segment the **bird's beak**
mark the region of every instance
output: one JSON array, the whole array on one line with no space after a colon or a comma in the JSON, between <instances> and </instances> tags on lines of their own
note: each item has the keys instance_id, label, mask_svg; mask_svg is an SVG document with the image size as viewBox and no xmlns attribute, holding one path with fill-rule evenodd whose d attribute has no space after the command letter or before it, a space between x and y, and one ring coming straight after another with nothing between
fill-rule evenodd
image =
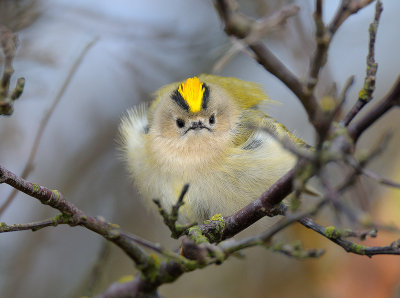
<instances>
[{"instance_id":1,"label":"bird's beak","mask_svg":"<svg viewBox=\"0 0 400 298\"><path fill-rule=\"evenodd\" d=\"M195 129L193 130L199 129L206 128L201 121L196 121L198 122L192 122L192 123L189 129Z\"/></svg>"},{"instance_id":2,"label":"bird's beak","mask_svg":"<svg viewBox=\"0 0 400 298\"><path fill-rule=\"evenodd\" d=\"M185 133L186 133L190 130L197 130L206 129L210 131L211 131L211 129L205 125L204 125L202 121L199 120L199 121L192 122L190 127L187 129Z\"/></svg>"}]
</instances>

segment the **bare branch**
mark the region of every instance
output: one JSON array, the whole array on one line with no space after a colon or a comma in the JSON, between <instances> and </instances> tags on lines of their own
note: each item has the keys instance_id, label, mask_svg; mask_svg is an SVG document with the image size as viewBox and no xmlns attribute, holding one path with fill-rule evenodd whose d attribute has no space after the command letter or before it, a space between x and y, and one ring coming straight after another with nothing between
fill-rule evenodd
<instances>
[{"instance_id":1,"label":"bare branch","mask_svg":"<svg viewBox=\"0 0 400 298\"><path fill-rule=\"evenodd\" d=\"M262 65L265 69L275 76L285 84L300 100L305 109L308 114L310 120L314 122L313 120L316 116L318 109L319 105L316 100L315 97L308 94L305 88L299 80L267 47L260 43L254 43L248 47L255 53L256 57L256 61Z\"/></svg>"},{"instance_id":2,"label":"bare branch","mask_svg":"<svg viewBox=\"0 0 400 298\"><path fill-rule=\"evenodd\" d=\"M374 1L375 0L342 0L340 5L332 21L329 26L329 32L333 35L346 19L353 14L357 13L359 10L365 7Z\"/></svg>"},{"instance_id":3,"label":"bare branch","mask_svg":"<svg viewBox=\"0 0 400 298\"><path fill-rule=\"evenodd\" d=\"M130 239L121 233L116 226L107 222L101 218L95 218L87 215L71 203L65 200L61 192L56 190L52 190L34 183L29 182L17 176L0 165L0 183L5 183L38 200L42 203L60 211L63 215L64 220L71 226L77 225L81 225L94 232L113 242L118 246L132 258L138 266L144 266L148 264L149 256Z\"/></svg>"},{"instance_id":4,"label":"bare branch","mask_svg":"<svg viewBox=\"0 0 400 298\"><path fill-rule=\"evenodd\" d=\"M231 253L235 252L244 248L250 247L258 245L262 245L268 242L274 235L293 223L298 221L301 219L314 213L327 203L327 200L323 199L314 207L306 211L287 215L275 224L264 233L260 235L253 236L237 241L232 244L228 242L227 244L222 243L220 245L223 249L225 253Z\"/></svg>"},{"instance_id":5,"label":"bare branch","mask_svg":"<svg viewBox=\"0 0 400 298\"><path fill-rule=\"evenodd\" d=\"M250 31L245 38L244 41L246 44L250 45L255 42L257 42L266 36L267 34L278 26L284 24L287 20L289 18L296 15L300 9L297 5L288 5L283 7L272 15L267 17L264 17L254 22L250 28Z\"/></svg>"},{"instance_id":6,"label":"bare branch","mask_svg":"<svg viewBox=\"0 0 400 298\"><path fill-rule=\"evenodd\" d=\"M299 220L300 223L306 227L316 232L342 247L342 248L348 252L361 255L365 255L370 257L374 255L384 254L387 255L400 255L400 244L399 240L395 241L389 245L381 247L371 247L357 244L343 238L348 237L357 236L365 239L366 235L374 237L376 232L373 231L361 233L347 230L342 231L332 226L326 228L318 224L311 219L307 217Z\"/></svg>"},{"instance_id":7,"label":"bare branch","mask_svg":"<svg viewBox=\"0 0 400 298\"><path fill-rule=\"evenodd\" d=\"M382 2L378 0L376 4L374 21L370 24L369 31L369 43L367 59L367 66L366 75L363 88L359 91L359 97L356 103L345 117L342 122L346 126L348 126L355 116L360 112L363 107L371 101L373 93L375 89L376 74L378 65L375 61L375 47L376 35L378 27L381 14L383 9Z\"/></svg>"},{"instance_id":8,"label":"bare branch","mask_svg":"<svg viewBox=\"0 0 400 298\"><path fill-rule=\"evenodd\" d=\"M8 225L3 222L0 223L0 233L10 232L21 231L27 230L36 231L43 228L52 226L56 226L59 224L68 224L69 217L65 217L61 215L57 216L53 218L42 221L29 223L25 224L20 224Z\"/></svg>"},{"instance_id":9,"label":"bare branch","mask_svg":"<svg viewBox=\"0 0 400 298\"><path fill-rule=\"evenodd\" d=\"M85 56L89 50L95 43L99 39L95 38L86 45L72 66L68 73L66 78L53 101L50 107L44 115L41 121L32 146L28 159L22 172L20 176L21 178L26 179L34 168L34 160L44 132L51 117L56 107L60 101L64 93L72 78L82 61ZM5 202L0 206L0 216L2 215L14 199L17 193L17 189L14 189L7 198ZM20 83L17 82L17 88ZM19 90L15 91L19 93Z\"/></svg>"},{"instance_id":10,"label":"bare branch","mask_svg":"<svg viewBox=\"0 0 400 298\"><path fill-rule=\"evenodd\" d=\"M0 80L0 115L11 115L13 112L13 102L18 99L21 95L23 90L25 81L23 78L18 78L16 86L13 91L10 92L10 81L13 74L14 73L13 62L18 44L18 40L17 35L13 33L8 29L4 26L0 25L0 49L4 55L4 64L2 76Z\"/></svg>"},{"instance_id":11,"label":"bare branch","mask_svg":"<svg viewBox=\"0 0 400 298\"><path fill-rule=\"evenodd\" d=\"M182 189L181 193L175 205L172 206L170 214L162 208L162 206L159 200L155 199L152 201L157 205L160 214L163 218L164 222L171 231L171 237L176 239L183 235L187 229L196 224L196 223L189 224L184 226L177 223L179 210L184 204L183 200L189 188L189 184L185 184Z\"/></svg>"},{"instance_id":12,"label":"bare branch","mask_svg":"<svg viewBox=\"0 0 400 298\"><path fill-rule=\"evenodd\" d=\"M379 183L387 186L396 188L400 188L400 183L391 180L383 177L376 173L370 170L365 168L362 164L355 159L351 158L348 159L350 165L352 166L358 171L365 176Z\"/></svg>"},{"instance_id":13,"label":"bare branch","mask_svg":"<svg viewBox=\"0 0 400 298\"><path fill-rule=\"evenodd\" d=\"M317 258L321 256L325 253L325 249L310 249L304 250L302 247L300 242L297 242L293 244L279 244L281 243L274 244L269 247L270 250L277 252L279 252L287 256L302 260L304 259L311 258Z\"/></svg>"},{"instance_id":14,"label":"bare branch","mask_svg":"<svg viewBox=\"0 0 400 298\"><path fill-rule=\"evenodd\" d=\"M249 48L254 52L256 61L261 64L264 68L280 80L297 96L303 105L308 115L311 122L315 125L319 122L316 120L319 113L319 105L314 95L309 93L307 89L293 73L267 48L260 42L254 40L249 44ZM225 32L229 35L245 40L257 25L257 23L241 14L236 11L237 4L233 1L225 0L216 0L215 3L221 17L225 24ZM280 15L279 11L276 15ZM288 15L282 14L280 14L286 16Z\"/></svg>"},{"instance_id":15,"label":"bare branch","mask_svg":"<svg viewBox=\"0 0 400 298\"><path fill-rule=\"evenodd\" d=\"M353 85L354 81L354 76L350 76L346 82L337 100L337 102L336 107L327 108L324 107L324 97L321 101L321 104L322 108L325 112L326 116L325 120L327 132L328 132L329 128L331 128L333 123L337 118L340 114L345 103L347 98L347 94L351 86ZM329 96L328 99L331 104L334 100L335 99Z\"/></svg>"},{"instance_id":16,"label":"bare branch","mask_svg":"<svg viewBox=\"0 0 400 298\"><path fill-rule=\"evenodd\" d=\"M310 72L307 86L309 90L307 92L312 93L314 88L318 81L318 76L321 68L326 62L327 51L329 46L330 40L330 36L327 34L325 26L322 19L322 11L323 9L322 4L322 0L316 0L316 8L314 14L314 18L315 26L316 30L315 39L317 43L317 48L312 58L310 65Z\"/></svg>"},{"instance_id":17,"label":"bare branch","mask_svg":"<svg viewBox=\"0 0 400 298\"><path fill-rule=\"evenodd\" d=\"M122 282L124 283L118 282L113 283L107 290L95 298L117 298L124 297L128 298L133 297L144 297L142 293L144 292L146 285L143 279L142 280L139 275L137 278L132 281ZM147 293L147 297L159 297L157 293L153 292L154 293Z\"/></svg>"},{"instance_id":18,"label":"bare branch","mask_svg":"<svg viewBox=\"0 0 400 298\"><path fill-rule=\"evenodd\" d=\"M342 91L339 97L338 103L338 107L341 108L346 101L347 95L348 92L351 86L353 85L354 81L354 75L353 75L349 77L347 81L346 81Z\"/></svg>"},{"instance_id":19,"label":"bare branch","mask_svg":"<svg viewBox=\"0 0 400 298\"><path fill-rule=\"evenodd\" d=\"M286 196L292 192L293 186L293 180L295 176L295 169L292 169L276 182L256 200L232 215L226 218L225 219L225 228L223 232L223 239L229 238L250 226L261 218L267 215L272 215L274 206L281 202ZM205 228L200 225L201 229Z\"/></svg>"},{"instance_id":20,"label":"bare branch","mask_svg":"<svg viewBox=\"0 0 400 298\"><path fill-rule=\"evenodd\" d=\"M348 130L350 137L356 142L363 132L370 126L374 123L383 115L392 108L400 105L400 75L396 80L391 91L382 99L365 115L361 118L358 122L350 124Z\"/></svg>"}]
</instances>

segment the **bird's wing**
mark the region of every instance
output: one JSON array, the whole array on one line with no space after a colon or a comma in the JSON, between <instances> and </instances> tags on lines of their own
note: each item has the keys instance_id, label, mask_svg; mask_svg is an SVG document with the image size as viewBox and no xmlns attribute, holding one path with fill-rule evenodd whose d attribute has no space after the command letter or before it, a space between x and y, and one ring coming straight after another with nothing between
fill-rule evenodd
<instances>
[{"instance_id":1,"label":"bird's wing","mask_svg":"<svg viewBox=\"0 0 400 298\"><path fill-rule=\"evenodd\" d=\"M243 111L241 118L238 124L233 130L235 146L250 149L262 142L262 135L271 134L279 140L288 139L294 146L305 147L309 146L305 142L287 130L285 126L263 112L259 110L251 109Z\"/></svg>"},{"instance_id":2,"label":"bird's wing","mask_svg":"<svg viewBox=\"0 0 400 298\"><path fill-rule=\"evenodd\" d=\"M212 75L207 74L203 74L199 76L200 81L218 86L229 94L234 102L242 109L247 109L252 108L256 106L262 102L269 100L267 95L259 84L252 82L244 81L236 78L230 77L223 77Z\"/></svg>"}]
</instances>

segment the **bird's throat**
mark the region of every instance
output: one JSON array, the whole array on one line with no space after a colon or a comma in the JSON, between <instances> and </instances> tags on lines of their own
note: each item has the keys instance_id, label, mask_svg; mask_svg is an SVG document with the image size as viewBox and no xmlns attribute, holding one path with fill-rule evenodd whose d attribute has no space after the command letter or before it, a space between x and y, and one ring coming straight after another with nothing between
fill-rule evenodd
<instances>
[{"instance_id":1,"label":"bird's throat","mask_svg":"<svg viewBox=\"0 0 400 298\"><path fill-rule=\"evenodd\" d=\"M216 138L203 133L202 135L193 135L189 137L176 140L158 136L149 139L150 152L152 153L153 163L163 171L169 172L172 174L178 174L180 173L191 176L197 172L205 172L223 160L230 141L225 138Z\"/></svg>"}]
</instances>

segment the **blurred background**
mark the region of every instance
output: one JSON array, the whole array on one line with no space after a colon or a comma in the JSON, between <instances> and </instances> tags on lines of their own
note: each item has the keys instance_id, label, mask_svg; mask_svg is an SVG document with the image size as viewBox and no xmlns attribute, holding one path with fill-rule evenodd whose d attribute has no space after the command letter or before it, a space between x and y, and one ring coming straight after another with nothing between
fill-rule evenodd
<instances>
[{"instance_id":1,"label":"blurred background","mask_svg":"<svg viewBox=\"0 0 400 298\"><path fill-rule=\"evenodd\" d=\"M222 66L220 60L233 45L225 33L211 1L191 0L110 1L100 0L73 1L59 0L0 0L0 23L18 33L20 44L14 63L13 86L17 77L25 77L26 85L23 95L15 104L12 117L0 117L0 164L17 174L24 168L41 121L82 50L93 40L97 40L85 56L49 121L34 161L34 170L27 180L62 191L66 198L91 215L100 215L118 224L125 230L174 249L180 242L169 238L169 233L159 218L143 208L120 160L116 139L119 121L125 110L135 104L151 99L151 94L164 84L205 72L237 77L262 84L271 98L279 103L266 107L268 112L309 143L314 143L314 133L300 104L286 87L245 54L239 53ZM300 239L307 248L326 248L326 254L319 259L300 261L260 248L246 250L246 259L231 259L222 265L187 274L171 285L162 286L159 293L168 297L400 297L400 256L376 256L371 259L350 254L300 226L294 226L279 237L289 242ZM135 274L133 263L116 247L109 245L97 235L78 227L60 226L32 232L5 233L0 235L0 297L79 297L99 293L122 276ZM319 95L325 95L335 81L339 92L350 75L355 75L355 85L351 88L346 109L350 108L362 86L365 74L369 23L373 20L374 8L374 3L346 21L334 37L318 88ZM240 2L242 12L255 17L270 15L284 5L298 2L300 14L289 19L285 25L275 28L266 38L266 44L300 78L305 79L314 47L313 34L313 1L278 1L255 0ZM384 9L379 26L375 60L379 63L375 101L388 92L400 70L399 51L400 1L383 1ZM400 181L400 143L398 111L391 111L385 119L380 121L362 137L358 150L368 149L386 130L393 130L394 135L385 153L369 167L384 176ZM371 180L361 180L356 194L362 197L375 222L399 225L400 192L380 186ZM36 221L57 215L55 211L22 194L18 196L0 216L0 221L9 224ZM367 245L386 245L400 236L393 233L378 233L378 239L366 241ZM339 1L324 1L324 20L329 21L337 8ZM11 193L11 187L0 185L0 206ZM319 221L325 225L337 223L325 214ZM354 192L347 197L354 198Z\"/></svg>"}]
</instances>

